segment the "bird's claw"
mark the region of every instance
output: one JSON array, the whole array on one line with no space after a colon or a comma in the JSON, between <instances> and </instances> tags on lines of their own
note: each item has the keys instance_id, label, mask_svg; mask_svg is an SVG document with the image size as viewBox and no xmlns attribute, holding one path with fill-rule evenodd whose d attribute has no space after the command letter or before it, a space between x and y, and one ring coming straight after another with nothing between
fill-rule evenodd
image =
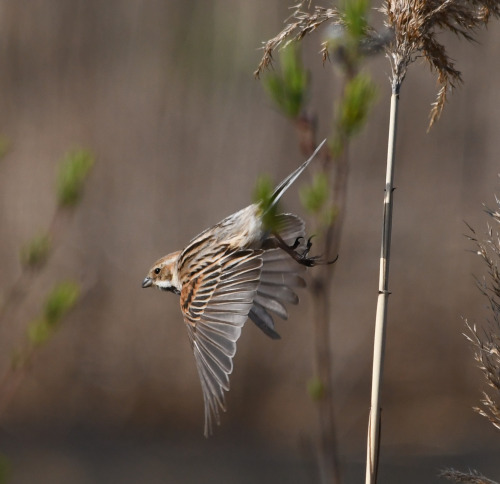
<instances>
[{"instance_id":1,"label":"bird's claw","mask_svg":"<svg viewBox=\"0 0 500 484\"><path fill-rule=\"evenodd\" d=\"M320 256L316 256L308 257L312 244L311 239L315 236L313 235L308 238L305 247L302 252L298 252L297 249L300 245L301 241L305 237L298 237L293 244L289 246L287 244L287 251L299 264L304 265L308 267L312 267L318 265L326 265L333 264L338 259L338 255L333 260L329 261L325 260Z\"/></svg>"},{"instance_id":2,"label":"bird's claw","mask_svg":"<svg viewBox=\"0 0 500 484\"><path fill-rule=\"evenodd\" d=\"M289 249L294 251L299 247L300 243L301 240L305 238L301 236L300 236L298 237L297 237L294 243L290 246L288 246Z\"/></svg>"}]
</instances>

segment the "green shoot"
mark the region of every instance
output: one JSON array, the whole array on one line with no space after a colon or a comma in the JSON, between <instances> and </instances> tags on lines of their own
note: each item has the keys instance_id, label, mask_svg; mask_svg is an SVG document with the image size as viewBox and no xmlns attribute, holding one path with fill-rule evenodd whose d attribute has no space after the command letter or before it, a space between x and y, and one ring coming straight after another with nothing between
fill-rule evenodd
<instances>
[{"instance_id":1,"label":"green shoot","mask_svg":"<svg viewBox=\"0 0 500 484\"><path fill-rule=\"evenodd\" d=\"M57 190L58 202L61 207L73 207L80 201L83 191L84 183L94 163L94 158L92 154L85 150L77 150L67 154L60 166L58 179Z\"/></svg>"},{"instance_id":2,"label":"green shoot","mask_svg":"<svg viewBox=\"0 0 500 484\"><path fill-rule=\"evenodd\" d=\"M24 267L29 268L41 267L47 261L51 247L50 237L46 234L42 234L34 237L20 249L20 258L21 262Z\"/></svg>"},{"instance_id":3,"label":"green shoot","mask_svg":"<svg viewBox=\"0 0 500 484\"><path fill-rule=\"evenodd\" d=\"M271 207L272 197L274 186L270 176L260 176L257 181L256 185L254 189L253 198L254 203L258 203L260 206L263 214L262 218L265 229L272 231L276 224L277 204Z\"/></svg>"},{"instance_id":4,"label":"green shoot","mask_svg":"<svg viewBox=\"0 0 500 484\"><path fill-rule=\"evenodd\" d=\"M64 282L56 285L49 294L46 299L42 314L40 317L31 323L28 329L28 337L31 344L36 347L45 343L59 327L62 317L76 304L80 292L78 284L71 282Z\"/></svg>"},{"instance_id":5,"label":"green shoot","mask_svg":"<svg viewBox=\"0 0 500 484\"><path fill-rule=\"evenodd\" d=\"M296 44L292 42L279 51L280 57L280 68L279 73L273 72L266 76L264 83L265 88L274 102L285 115L290 118L295 118L300 115L306 100L309 85L307 72L304 68L300 56L299 49Z\"/></svg>"}]
</instances>

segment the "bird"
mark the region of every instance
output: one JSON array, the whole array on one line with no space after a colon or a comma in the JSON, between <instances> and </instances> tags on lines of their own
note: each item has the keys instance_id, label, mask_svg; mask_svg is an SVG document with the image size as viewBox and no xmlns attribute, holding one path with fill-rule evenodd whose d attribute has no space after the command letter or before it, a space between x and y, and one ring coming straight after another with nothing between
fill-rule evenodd
<instances>
[{"instance_id":1,"label":"bird","mask_svg":"<svg viewBox=\"0 0 500 484\"><path fill-rule=\"evenodd\" d=\"M194 355L203 393L205 418L204 433L206 438L212 433L214 420L220 426L220 411L226 411L225 392L229 391L229 376L232 372L237 340L247 319L251 320L270 338L279 340L280 336L276 331L272 314L287 320L286 303L298 304L298 297L294 290L306 286L302 274L305 269L324 262L319 256L309 257L311 239L305 241L305 224L301 218L292 213L274 214L277 203L286 191L304 171L324 144L324 140L307 160L277 185L265 207L262 202L253 204L227 217L212 227L205 230L189 242L186 248L166 255L155 262L142 283L143 288L154 287L180 296L180 306ZM268 214L272 214L272 222L264 223Z\"/></svg>"}]
</instances>

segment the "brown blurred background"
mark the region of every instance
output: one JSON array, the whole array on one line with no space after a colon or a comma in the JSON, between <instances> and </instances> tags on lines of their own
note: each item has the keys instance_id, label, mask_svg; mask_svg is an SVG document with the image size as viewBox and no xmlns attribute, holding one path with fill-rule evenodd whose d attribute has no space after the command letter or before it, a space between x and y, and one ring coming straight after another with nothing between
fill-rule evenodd
<instances>
[{"instance_id":1,"label":"brown blurred background","mask_svg":"<svg viewBox=\"0 0 500 484\"><path fill-rule=\"evenodd\" d=\"M202 439L202 394L176 296L139 288L153 260L182 246L201 230L249 203L257 176L265 171L278 180L301 162L293 127L277 112L252 74L261 57L260 44L281 29L290 1L255 1L1 0L0 5L0 133L11 141L11 148L0 164L0 295L3 299L19 274L18 247L47 227L55 210L54 181L59 160L69 150L81 146L95 153L96 165L87 184L84 199L71 218L46 269L29 280L28 295L0 330L0 369L3 373L51 284L71 277L83 285L82 299L47 346L42 348L8 408L0 416L0 450L12 464L11 483L258 482L308 483L316 481L313 447L317 418L306 388L312 373L311 300L306 289L288 321L277 323L283 340L271 341L249 323L240 339L228 399L228 411L210 441ZM401 94L389 320L383 399L381 478L384 482L442 482L435 476L443 466L476 467L493 477L500 475L500 439L491 426L470 409L480 400L483 380L463 335L463 316L479 324L489 315L472 277L484 271L465 236L465 220L482 233L487 226L481 203L492 205L498 191L500 103L500 26L493 21L474 46L451 38L447 43L466 83L452 95L440 122L426 135L429 106L436 92L435 80L421 62L412 67ZM376 301L389 94L388 61L380 56L367 64L379 86L378 102L365 131L353 143L347 214L332 298L332 335L339 446L345 482L360 482L364 475L364 453L370 389L373 327ZM309 109L318 115L320 138L328 135L337 80L331 65L321 66L318 34L305 41L306 62L314 81ZM296 186L285 196L284 207L302 214Z\"/></svg>"}]
</instances>

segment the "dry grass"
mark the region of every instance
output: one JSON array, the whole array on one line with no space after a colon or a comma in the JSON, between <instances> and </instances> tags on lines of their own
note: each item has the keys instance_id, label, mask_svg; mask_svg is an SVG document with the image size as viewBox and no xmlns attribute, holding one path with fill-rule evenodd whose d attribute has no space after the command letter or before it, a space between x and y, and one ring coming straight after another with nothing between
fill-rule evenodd
<instances>
[{"instance_id":1,"label":"dry grass","mask_svg":"<svg viewBox=\"0 0 500 484\"><path fill-rule=\"evenodd\" d=\"M494 396L484 391L480 407L474 407L475 411L489 420L494 427L500 430L500 293L500 233L489 224L486 237L480 239L473 228L469 226L470 233L468 237L474 244L476 253L480 256L487 268L487 275L481 280L477 280L477 286L483 295L487 298L492 317L482 329L478 329L476 325L466 322L468 332L464 335L472 345L475 351L474 357L485 378L486 383L493 391ZM440 475L454 482L464 482L474 484L497 484L476 471L462 472L453 469L446 469ZM497 199L497 210L486 209L486 213L491 217L495 226L500 223L500 200Z\"/></svg>"},{"instance_id":2,"label":"dry grass","mask_svg":"<svg viewBox=\"0 0 500 484\"><path fill-rule=\"evenodd\" d=\"M472 484L497 484L496 482L491 480L474 470L467 472L461 472L454 469L449 469L442 472L440 476L455 482L462 482Z\"/></svg>"},{"instance_id":3,"label":"dry grass","mask_svg":"<svg viewBox=\"0 0 500 484\"><path fill-rule=\"evenodd\" d=\"M487 298L492 317L481 331L474 325L467 324L469 332L465 335L475 349L475 357L489 387L494 390L495 398L485 392L481 401L482 406L474 408L479 414L487 418L496 428L500 430L500 370L500 271L499 267L500 261L500 235L498 231L489 225L485 240L479 240L474 230L470 228L471 232L470 239L475 245L476 251L487 267L487 276L477 281L477 285L482 294ZM497 210L486 210L495 224L500 224L500 202L497 198Z\"/></svg>"},{"instance_id":4,"label":"dry grass","mask_svg":"<svg viewBox=\"0 0 500 484\"><path fill-rule=\"evenodd\" d=\"M310 2L302 1L291 8L293 12L285 21L286 26L273 38L265 42L263 47L264 53L262 58L257 68L254 73L255 77L259 78L261 73L273 63L273 52L280 47L285 47L294 40L299 41L303 39L306 35L313 32L321 25L327 21L331 21L335 24L342 24L342 17L337 9L333 8L327 8L316 6L310 12ZM324 52L322 57L326 58Z\"/></svg>"}]
</instances>

